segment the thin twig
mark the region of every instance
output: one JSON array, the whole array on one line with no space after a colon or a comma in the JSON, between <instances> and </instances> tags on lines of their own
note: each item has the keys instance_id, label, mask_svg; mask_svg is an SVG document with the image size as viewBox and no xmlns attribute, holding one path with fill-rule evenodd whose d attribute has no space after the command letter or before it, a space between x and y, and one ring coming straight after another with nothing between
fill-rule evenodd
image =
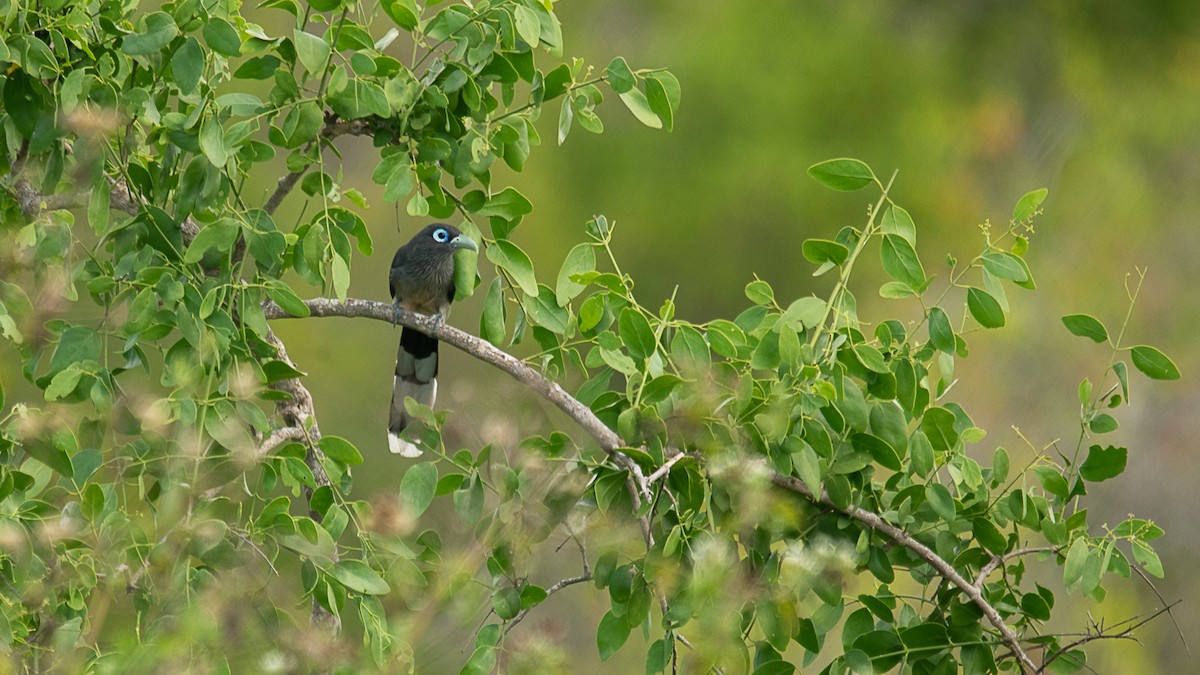
<instances>
[{"instance_id":1,"label":"thin twig","mask_svg":"<svg viewBox=\"0 0 1200 675\"><path fill-rule=\"evenodd\" d=\"M690 456L682 452L672 457L666 462L647 477L646 482L651 485L661 478L665 477L676 463Z\"/></svg>"},{"instance_id":2,"label":"thin twig","mask_svg":"<svg viewBox=\"0 0 1200 675\"><path fill-rule=\"evenodd\" d=\"M1042 666L1035 671L1039 675L1047 670L1050 664L1058 658L1073 649L1092 641L1103 639L1128 639L1137 642L1137 638L1132 635L1134 631L1165 613L1169 613L1181 601L1177 601L1163 607L1130 626L1117 632L1100 630L1097 633L1086 635L1062 647L1044 658ZM1127 623L1132 620L1126 620L1117 626Z\"/></svg>"},{"instance_id":3,"label":"thin twig","mask_svg":"<svg viewBox=\"0 0 1200 675\"><path fill-rule=\"evenodd\" d=\"M999 567L1007 563L1008 560L1025 555L1042 552L1056 551L1059 547L1051 546L1039 546L1037 547L1029 547L1016 550L999 557L993 556L991 560L982 567L973 585L977 589L981 589L988 576Z\"/></svg>"},{"instance_id":4,"label":"thin twig","mask_svg":"<svg viewBox=\"0 0 1200 675\"><path fill-rule=\"evenodd\" d=\"M546 591L547 597L569 586L592 580L592 574L588 572L582 575L561 580L550 587ZM507 624L506 631L509 631L518 624L532 611L532 607L523 610L519 613Z\"/></svg>"}]
</instances>

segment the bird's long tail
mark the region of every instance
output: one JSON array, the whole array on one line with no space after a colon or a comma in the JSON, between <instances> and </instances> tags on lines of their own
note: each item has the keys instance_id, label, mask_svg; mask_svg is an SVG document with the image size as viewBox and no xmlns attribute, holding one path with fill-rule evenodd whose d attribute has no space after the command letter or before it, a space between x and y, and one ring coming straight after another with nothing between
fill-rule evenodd
<instances>
[{"instance_id":1,"label":"bird's long tail","mask_svg":"<svg viewBox=\"0 0 1200 675\"><path fill-rule=\"evenodd\" d=\"M402 329L395 371L388 429L389 451L407 457L418 457L423 453L416 445L401 438L401 433L412 421L405 408L404 401L406 397L411 397L418 402L428 406L434 406L437 391L438 353L438 340L415 330L406 328Z\"/></svg>"}]
</instances>

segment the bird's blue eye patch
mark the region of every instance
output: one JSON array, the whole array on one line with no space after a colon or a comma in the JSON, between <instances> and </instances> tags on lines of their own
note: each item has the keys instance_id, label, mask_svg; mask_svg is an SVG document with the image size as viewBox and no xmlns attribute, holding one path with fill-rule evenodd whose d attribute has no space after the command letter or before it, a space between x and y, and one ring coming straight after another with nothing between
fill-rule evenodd
<instances>
[{"instance_id":1,"label":"bird's blue eye patch","mask_svg":"<svg viewBox=\"0 0 1200 675\"><path fill-rule=\"evenodd\" d=\"M447 230L443 228L438 228L433 232L433 236L434 240L440 243L444 243L448 241L449 237L449 234Z\"/></svg>"}]
</instances>

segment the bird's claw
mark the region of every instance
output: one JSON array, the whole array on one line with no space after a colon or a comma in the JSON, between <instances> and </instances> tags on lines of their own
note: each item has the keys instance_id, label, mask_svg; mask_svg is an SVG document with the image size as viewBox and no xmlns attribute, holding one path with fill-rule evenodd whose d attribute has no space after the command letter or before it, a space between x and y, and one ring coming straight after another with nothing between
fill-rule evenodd
<instances>
[{"instance_id":1,"label":"bird's claw","mask_svg":"<svg viewBox=\"0 0 1200 675\"><path fill-rule=\"evenodd\" d=\"M393 305L392 320L393 326L398 325L399 317L399 311L400 307L398 302L394 302Z\"/></svg>"}]
</instances>

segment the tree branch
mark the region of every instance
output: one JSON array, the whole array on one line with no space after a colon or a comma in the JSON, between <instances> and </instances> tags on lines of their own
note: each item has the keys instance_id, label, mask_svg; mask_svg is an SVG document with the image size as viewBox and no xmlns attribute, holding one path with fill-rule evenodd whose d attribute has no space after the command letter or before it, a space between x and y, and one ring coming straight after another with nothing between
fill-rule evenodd
<instances>
[{"instance_id":1,"label":"tree branch","mask_svg":"<svg viewBox=\"0 0 1200 675\"><path fill-rule=\"evenodd\" d=\"M545 399L553 403L593 437L618 465L628 470L649 501L649 484L637 463L619 449L626 446L616 433L603 424L589 408L521 361L478 337L470 335L437 319L400 309L389 303L352 299L342 302L326 298L317 298L304 301L313 316L366 317L391 323L395 319L401 325L418 330L503 370ZM854 519L909 549L935 569L939 575L958 588L980 609L1016 657L1023 671L1035 672L1039 669L1021 646L1019 638L977 587L967 580L947 561L903 530L887 522L877 514L853 506L843 509L834 504L825 494L815 495L797 478L772 472L772 484L796 493L813 502ZM273 303L266 303L263 308L268 319L295 318ZM643 527L648 528L647 520L642 517Z\"/></svg>"},{"instance_id":2,"label":"tree branch","mask_svg":"<svg viewBox=\"0 0 1200 675\"><path fill-rule=\"evenodd\" d=\"M1136 630L1165 613L1169 613L1181 601L1177 601L1161 608L1140 620L1136 617L1119 623L1108 631L1097 625L1097 632L1084 636L1062 647L1044 658L1042 666L1035 671L1038 675L1046 672L1051 663L1071 650L1092 641L1103 639L1125 639L1141 643L1131 634ZM1135 621L1137 622L1122 629L1121 626Z\"/></svg>"},{"instance_id":3,"label":"tree branch","mask_svg":"<svg viewBox=\"0 0 1200 675\"><path fill-rule=\"evenodd\" d=\"M585 582L592 580L593 576L590 572L586 572L579 576L560 580L545 590L547 597L569 586ZM522 621L535 607L531 607L523 610L514 617L506 626L506 633Z\"/></svg>"},{"instance_id":4,"label":"tree branch","mask_svg":"<svg viewBox=\"0 0 1200 675\"><path fill-rule=\"evenodd\" d=\"M650 501L652 497L648 482L640 466L621 450L625 445L618 435L604 424L591 410L569 394L559 385L545 378L536 370L515 357L497 348L481 338L468 334L437 319L405 310L390 303L349 298L343 303L329 298L316 298L305 301L312 315L319 317L364 317L392 323L394 318L401 325L417 330L463 351L504 371L564 412L583 428L616 463L632 475L636 484L633 494L636 509L643 499ZM275 304L269 302L264 305L265 316L269 319L296 318Z\"/></svg>"},{"instance_id":5,"label":"tree branch","mask_svg":"<svg viewBox=\"0 0 1200 675\"><path fill-rule=\"evenodd\" d=\"M888 537L898 544L907 548L935 569L941 577L958 588L980 609L988 620L999 632L1003 640L1018 660L1023 670L1037 672L1037 667L1021 646L1018 636L983 595L981 590L969 582L948 562L931 549L918 541L902 529L887 522L877 514L852 505L844 509L834 504L827 494L814 495L799 478L773 473L771 482L777 486L799 494L811 501L845 515Z\"/></svg>"},{"instance_id":6,"label":"tree branch","mask_svg":"<svg viewBox=\"0 0 1200 675\"><path fill-rule=\"evenodd\" d=\"M265 457L278 447L286 443L294 441L305 441L308 435L302 427L288 426L276 430L263 440L258 449L257 453L260 458Z\"/></svg>"}]
</instances>

